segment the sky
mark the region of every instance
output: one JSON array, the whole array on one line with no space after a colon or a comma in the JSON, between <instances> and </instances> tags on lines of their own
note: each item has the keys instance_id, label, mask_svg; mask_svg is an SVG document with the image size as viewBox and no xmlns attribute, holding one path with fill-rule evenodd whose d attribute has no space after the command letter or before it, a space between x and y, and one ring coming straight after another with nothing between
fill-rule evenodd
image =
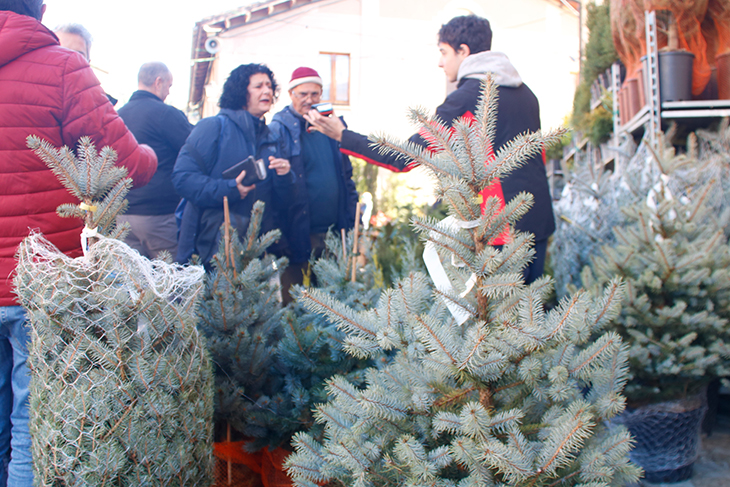
<instances>
[{"instance_id":1,"label":"sky","mask_svg":"<svg viewBox=\"0 0 730 487\"><path fill-rule=\"evenodd\" d=\"M137 72L143 63L151 61L161 61L169 67L173 74L173 83L167 103L184 110L188 97L193 27L196 21L255 2L246 0L126 0L119 2L104 0L45 0L47 7L42 23L52 30L63 23L79 23L89 30L93 38L90 56L92 65L106 92L118 99L117 109L123 105L137 88Z\"/></svg>"}]
</instances>

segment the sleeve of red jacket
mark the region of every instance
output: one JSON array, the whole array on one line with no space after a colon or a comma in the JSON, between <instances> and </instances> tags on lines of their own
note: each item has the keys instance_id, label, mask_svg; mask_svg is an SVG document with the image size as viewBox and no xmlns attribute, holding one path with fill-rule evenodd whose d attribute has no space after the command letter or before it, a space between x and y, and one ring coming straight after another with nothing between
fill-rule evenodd
<instances>
[{"instance_id":1,"label":"sleeve of red jacket","mask_svg":"<svg viewBox=\"0 0 730 487\"><path fill-rule=\"evenodd\" d=\"M91 68L83 60L80 56L69 56L64 71L64 79L62 84L63 108L61 124L62 138L65 145L74 148L81 136L90 136L98 150L106 146L112 147L117 153L117 166L123 166L127 169L135 187L145 186L157 170L157 157L151 148L139 145L135 138L118 115L107 98Z\"/></svg>"},{"instance_id":2,"label":"sleeve of red jacket","mask_svg":"<svg viewBox=\"0 0 730 487\"><path fill-rule=\"evenodd\" d=\"M409 165L410 161L403 157L390 153L382 155L367 137L358 133L348 130L344 130L342 135L341 150L345 154L360 158L371 164L383 167L395 172L407 172L414 168L414 165ZM448 96L442 105L437 108L436 113L439 118L450 127L453 120L466 114L469 98L468 93L457 90ZM427 148L428 142L417 132L409 138L410 142Z\"/></svg>"},{"instance_id":3,"label":"sleeve of red jacket","mask_svg":"<svg viewBox=\"0 0 730 487\"><path fill-rule=\"evenodd\" d=\"M341 146L340 150L344 154L362 159L371 164L388 169L395 172L407 172L413 169L414 165L408 165L409 160L402 156L389 153L385 154L381 154L378 150L366 136L346 129L342 134Z\"/></svg>"}]
</instances>

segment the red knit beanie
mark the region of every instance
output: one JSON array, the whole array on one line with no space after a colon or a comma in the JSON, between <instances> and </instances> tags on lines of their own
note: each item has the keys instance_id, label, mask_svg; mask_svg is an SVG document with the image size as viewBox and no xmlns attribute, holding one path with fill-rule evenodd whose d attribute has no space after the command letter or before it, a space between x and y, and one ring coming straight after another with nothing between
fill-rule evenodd
<instances>
[{"instance_id":1,"label":"red knit beanie","mask_svg":"<svg viewBox=\"0 0 730 487\"><path fill-rule=\"evenodd\" d=\"M300 67L294 70L288 89L290 90L299 85L305 83L313 83L323 86L322 80L317 71L311 68L305 67Z\"/></svg>"}]
</instances>

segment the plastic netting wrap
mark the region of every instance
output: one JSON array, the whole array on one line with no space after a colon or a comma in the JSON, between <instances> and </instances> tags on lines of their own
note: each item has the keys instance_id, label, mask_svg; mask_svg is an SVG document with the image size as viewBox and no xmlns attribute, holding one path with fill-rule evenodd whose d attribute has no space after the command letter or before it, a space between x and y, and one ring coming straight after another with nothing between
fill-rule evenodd
<instances>
[{"instance_id":1,"label":"plastic netting wrap","mask_svg":"<svg viewBox=\"0 0 730 487\"><path fill-rule=\"evenodd\" d=\"M637 148L630 140L619 148L620 157L613 173L603 169L596 152L577 152L573 170L567 176L560 200L554 203L556 218L556 230L552 240L550 252L558 296L569 294L569 286L582 287L580 274L584 266L589 265L591 257L598 254L602 246L614 244L613 228L625 221L620 209L647 199L660 180L665 182L673 195L686 201L697 198L697 188L709 188L703 196L707 205L713 208L715 217L730 232L730 138L730 129L725 122L717 131L699 131L699 138L691 136L688 143L689 152L680 158L670 177L663 177L654 153L643 140ZM674 150L671 146L661 145L662 154ZM673 135L669 133L663 140L671 140Z\"/></svg>"},{"instance_id":2,"label":"plastic netting wrap","mask_svg":"<svg viewBox=\"0 0 730 487\"><path fill-rule=\"evenodd\" d=\"M641 64L640 58L646 53L646 47L644 21L644 0L611 0L610 10L611 14L611 26L613 41L617 53L626 67L627 79L635 76Z\"/></svg>"},{"instance_id":3,"label":"plastic netting wrap","mask_svg":"<svg viewBox=\"0 0 730 487\"><path fill-rule=\"evenodd\" d=\"M29 362L32 372L30 388L30 426L36 486L126 486L209 485L212 477L212 367L201 335L197 332L195 313L204 273L202 266L183 267L159 261L149 261L118 240L102 237L90 246L86 256L74 259L65 256L41 235L33 233L19 246L15 285L22 304L28 311L32 341L29 351Z\"/></svg>"},{"instance_id":4,"label":"plastic netting wrap","mask_svg":"<svg viewBox=\"0 0 730 487\"><path fill-rule=\"evenodd\" d=\"M626 426L634 437L635 445L630 455L632 461L644 468L646 480L652 482L668 482L684 480L691 476L693 463L697 460L701 447L700 427L707 408L702 396L697 396L690 399L658 403L626 411L613 421Z\"/></svg>"},{"instance_id":5,"label":"plastic netting wrap","mask_svg":"<svg viewBox=\"0 0 730 487\"><path fill-rule=\"evenodd\" d=\"M725 0L710 0L708 7L708 17L712 19L717 34L715 48L715 55L721 55L730 52L730 3Z\"/></svg>"},{"instance_id":6,"label":"plastic netting wrap","mask_svg":"<svg viewBox=\"0 0 730 487\"><path fill-rule=\"evenodd\" d=\"M622 217L620 206L644 196L653 183L652 164L646 160L651 155L643 142L637 149L630 140L620 148L620 153L632 155L623 160L614 173L605 170L603 165L598 163L597 152L590 151L576 153L574 170L568 174L560 199L553 204L556 217L556 229L551 245L552 265L558 296L569 295L571 286L582 287L580 274L584 267L589 264L592 256L597 254L603 245L610 245L614 242L613 227L621 223Z\"/></svg>"}]
</instances>

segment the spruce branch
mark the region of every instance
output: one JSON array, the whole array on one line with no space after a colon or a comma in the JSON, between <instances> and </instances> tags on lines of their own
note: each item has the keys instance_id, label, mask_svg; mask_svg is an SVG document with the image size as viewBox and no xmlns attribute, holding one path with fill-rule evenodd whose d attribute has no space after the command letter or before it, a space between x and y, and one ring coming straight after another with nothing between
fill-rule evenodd
<instances>
[{"instance_id":1,"label":"spruce branch","mask_svg":"<svg viewBox=\"0 0 730 487\"><path fill-rule=\"evenodd\" d=\"M75 164L73 155L67 147L64 147L59 150L54 147L48 142L34 135L30 135L27 139L27 144L46 165L50 167L52 171L69 191L72 194L80 200L84 198L84 193L76 182L79 178L78 169Z\"/></svg>"},{"instance_id":2,"label":"spruce branch","mask_svg":"<svg viewBox=\"0 0 730 487\"><path fill-rule=\"evenodd\" d=\"M478 138L484 146L485 151L493 152L493 144L496 134L496 130L498 118L498 97L497 86L494 82L493 75L490 73L486 82L482 84L480 96L478 100L476 116L477 126L480 131Z\"/></svg>"},{"instance_id":3,"label":"spruce branch","mask_svg":"<svg viewBox=\"0 0 730 487\"><path fill-rule=\"evenodd\" d=\"M419 145L409 142L402 143L384 135L372 135L369 139L372 145L377 148L380 153L385 154L395 154L408 161L408 165L421 166L428 168L433 172L437 172L444 175L449 175L447 171L440 168L433 160L428 151Z\"/></svg>"},{"instance_id":4,"label":"spruce branch","mask_svg":"<svg viewBox=\"0 0 730 487\"><path fill-rule=\"evenodd\" d=\"M78 211L73 209L67 204L60 206L56 213L63 217L83 217L88 228L93 229L98 227L103 235L120 235L121 231L116 231L116 216L126 208L127 204L125 197L132 185L131 179L126 178L127 172L124 167L108 166L116 161L116 154L109 146L102 149L101 155L97 153L90 137L81 137L77 150L79 156L78 160L67 147L56 149L47 142L31 134L27 139L27 144L48 166L70 193L81 201Z\"/></svg>"},{"instance_id":5,"label":"spruce branch","mask_svg":"<svg viewBox=\"0 0 730 487\"><path fill-rule=\"evenodd\" d=\"M322 310L338 323L352 330L362 334L366 337L375 338L377 333L357 321L354 314L349 308L341 306L340 303L333 300L328 296L322 294L315 289L311 291L303 291L301 296L305 305L315 312Z\"/></svg>"},{"instance_id":6,"label":"spruce branch","mask_svg":"<svg viewBox=\"0 0 730 487\"><path fill-rule=\"evenodd\" d=\"M419 126L422 131L421 135L429 142L428 152L444 154L463 175L465 171L463 164L455 152L452 146L453 136L450 129L446 125L437 115L432 116L428 116L423 108L409 109L409 118L412 124ZM428 166L434 172L439 171L436 167Z\"/></svg>"}]
</instances>

